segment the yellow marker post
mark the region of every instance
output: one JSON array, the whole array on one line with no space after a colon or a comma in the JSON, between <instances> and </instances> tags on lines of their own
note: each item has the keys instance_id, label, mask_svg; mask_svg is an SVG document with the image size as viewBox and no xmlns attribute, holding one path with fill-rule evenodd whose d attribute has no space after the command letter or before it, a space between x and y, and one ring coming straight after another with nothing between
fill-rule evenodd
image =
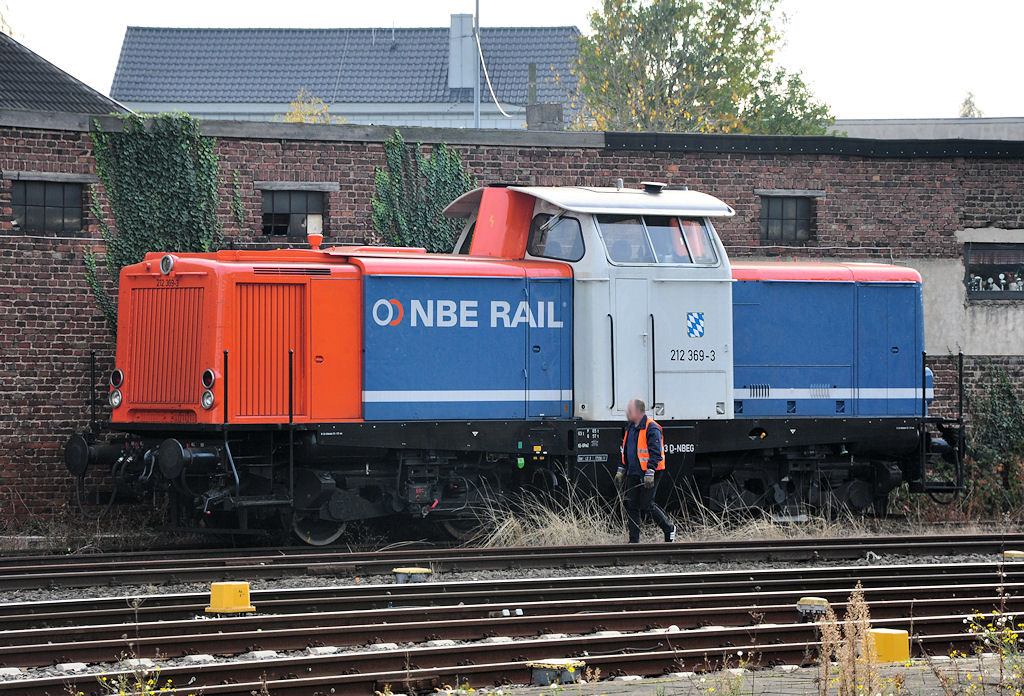
<instances>
[{"instance_id":1,"label":"yellow marker post","mask_svg":"<svg viewBox=\"0 0 1024 696\"><path fill-rule=\"evenodd\" d=\"M532 684L536 686L545 686L575 683L579 681L582 672L586 665L583 660L572 658L564 659L550 659L526 663L526 666L532 670Z\"/></svg>"},{"instance_id":2,"label":"yellow marker post","mask_svg":"<svg viewBox=\"0 0 1024 696\"><path fill-rule=\"evenodd\" d=\"M801 617L805 621L815 621L821 618L826 612L829 606L828 600L820 597L809 596L803 597L797 602L796 608Z\"/></svg>"},{"instance_id":3,"label":"yellow marker post","mask_svg":"<svg viewBox=\"0 0 1024 696\"><path fill-rule=\"evenodd\" d=\"M904 630L879 628L869 630L873 638L876 658L880 663L906 662L910 658L909 636L908 632Z\"/></svg>"},{"instance_id":4,"label":"yellow marker post","mask_svg":"<svg viewBox=\"0 0 1024 696\"><path fill-rule=\"evenodd\" d=\"M421 582L425 582L432 573L431 568L415 567L402 567L391 570L396 578L396 582L401 584L409 582L414 583Z\"/></svg>"},{"instance_id":5,"label":"yellow marker post","mask_svg":"<svg viewBox=\"0 0 1024 696\"><path fill-rule=\"evenodd\" d=\"M250 604L250 591L248 582L219 582L211 584L211 596L210 605L204 610L208 613L238 613L255 612L255 607Z\"/></svg>"}]
</instances>

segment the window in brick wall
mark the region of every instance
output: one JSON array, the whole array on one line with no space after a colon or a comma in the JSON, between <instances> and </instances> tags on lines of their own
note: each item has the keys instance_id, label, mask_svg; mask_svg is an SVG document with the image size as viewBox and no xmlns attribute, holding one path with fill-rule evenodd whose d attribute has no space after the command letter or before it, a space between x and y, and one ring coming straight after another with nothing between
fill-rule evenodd
<instances>
[{"instance_id":1,"label":"window in brick wall","mask_svg":"<svg viewBox=\"0 0 1024 696\"><path fill-rule=\"evenodd\" d=\"M307 233L307 228L314 219L322 226L323 214L323 193L319 191L281 190L263 190L262 219L263 233L267 235L284 235L303 238Z\"/></svg>"},{"instance_id":2,"label":"window in brick wall","mask_svg":"<svg viewBox=\"0 0 1024 696\"><path fill-rule=\"evenodd\" d=\"M779 243L804 242L812 239L812 226L814 206L814 198L809 196L761 195L760 236L762 243Z\"/></svg>"},{"instance_id":3,"label":"window in brick wall","mask_svg":"<svg viewBox=\"0 0 1024 696\"><path fill-rule=\"evenodd\" d=\"M82 230L83 185L79 183L69 183L29 180L12 182L12 201L13 223L16 228L28 232L78 232Z\"/></svg>"},{"instance_id":4,"label":"window in brick wall","mask_svg":"<svg viewBox=\"0 0 1024 696\"><path fill-rule=\"evenodd\" d=\"M999 300L1017 300L1024 299L1024 244L973 243L965 243L964 250L965 280L968 297L972 299Z\"/></svg>"}]
</instances>

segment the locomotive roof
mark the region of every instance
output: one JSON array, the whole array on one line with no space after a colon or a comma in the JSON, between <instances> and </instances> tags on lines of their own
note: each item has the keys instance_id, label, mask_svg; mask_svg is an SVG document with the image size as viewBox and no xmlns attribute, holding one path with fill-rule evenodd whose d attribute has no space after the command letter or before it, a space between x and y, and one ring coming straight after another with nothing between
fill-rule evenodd
<instances>
[{"instance_id":1,"label":"locomotive roof","mask_svg":"<svg viewBox=\"0 0 1024 696\"><path fill-rule=\"evenodd\" d=\"M731 216L736 213L732 208L716 197L701 192L666 187L657 192L640 189L608 187L562 186L541 187L533 186L509 186L510 190L527 194L571 212L600 214L640 215L644 214L719 217ZM469 216L478 209L484 188L478 188L459 197L444 210L445 216L457 218Z\"/></svg>"},{"instance_id":2,"label":"locomotive roof","mask_svg":"<svg viewBox=\"0 0 1024 696\"><path fill-rule=\"evenodd\" d=\"M753 262L732 260L731 265L734 280L742 281L821 281L844 282L885 282L922 283L921 273L912 268L890 264L863 262L823 262L815 261L793 262Z\"/></svg>"}]
</instances>

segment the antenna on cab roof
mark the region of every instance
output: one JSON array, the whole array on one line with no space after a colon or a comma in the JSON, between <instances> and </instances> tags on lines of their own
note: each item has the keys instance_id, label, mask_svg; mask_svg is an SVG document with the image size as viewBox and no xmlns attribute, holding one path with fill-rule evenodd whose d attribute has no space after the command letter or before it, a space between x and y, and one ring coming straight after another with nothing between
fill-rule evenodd
<instances>
[{"instance_id":1,"label":"antenna on cab roof","mask_svg":"<svg viewBox=\"0 0 1024 696\"><path fill-rule=\"evenodd\" d=\"M641 182L644 192L651 194L660 194L667 184L661 182L645 181Z\"/></svg>"}]
</instances>

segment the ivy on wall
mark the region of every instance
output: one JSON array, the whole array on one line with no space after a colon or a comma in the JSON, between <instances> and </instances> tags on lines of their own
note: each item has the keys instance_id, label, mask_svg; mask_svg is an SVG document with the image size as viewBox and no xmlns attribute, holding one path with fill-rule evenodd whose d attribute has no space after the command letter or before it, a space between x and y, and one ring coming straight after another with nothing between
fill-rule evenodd
<instances>
[{"instance_id":1,"label":"ivy on wall","mask_svg":"<svg viewBox=\"0 0 1024 696\"><path fill-rule=\"evenodd\" d=\"M198 122L183 112L150 116L127 114L119 116L123 128L119 131L103 131L98 122L91 134L98 176L106 192L113 224L105 218L93 190L91 209L93 216L99 220L101 234L106 246L106 270L116 284L122 267L141 261L147 252L206 252L216 250L222 243L221 225L217 215L220 170L213 139L201 135ZM86 249L84 256L87 280L112 332L116 335L117 303L99 279L96 260L90 249Z\"/></svg>"},{"instance_id":2,"label":"ivy on wall","mask_svg":"<svg viewBox=\"0 0 1024 696\"><path fill-rule=\"evenodd\" d=\"M443 143L434 147L429 157L423 155L420 144L408 145L397 130L384 144L386 167L377 167L375 175L375 192L372 199L372 219L375 228L387 245L425 247L429 252L442 253L451 252L462 227L462 221L444 217L442 211L451 202L476 186L475 180L464 168L459 153Z\"/></svg>"},{"instance_id":3,"label":"ivy on wall","mask_svg":"<svg viewBox=\"0 0 1024 696\"><path fill-rule=\"evenodd\" d=\"M240 232L244 230L245 226L245 212L240 182L239 169L234 169L232 173L232 196L231 207L232 215L237 225Z\"/></svg>"}]
</instances>

